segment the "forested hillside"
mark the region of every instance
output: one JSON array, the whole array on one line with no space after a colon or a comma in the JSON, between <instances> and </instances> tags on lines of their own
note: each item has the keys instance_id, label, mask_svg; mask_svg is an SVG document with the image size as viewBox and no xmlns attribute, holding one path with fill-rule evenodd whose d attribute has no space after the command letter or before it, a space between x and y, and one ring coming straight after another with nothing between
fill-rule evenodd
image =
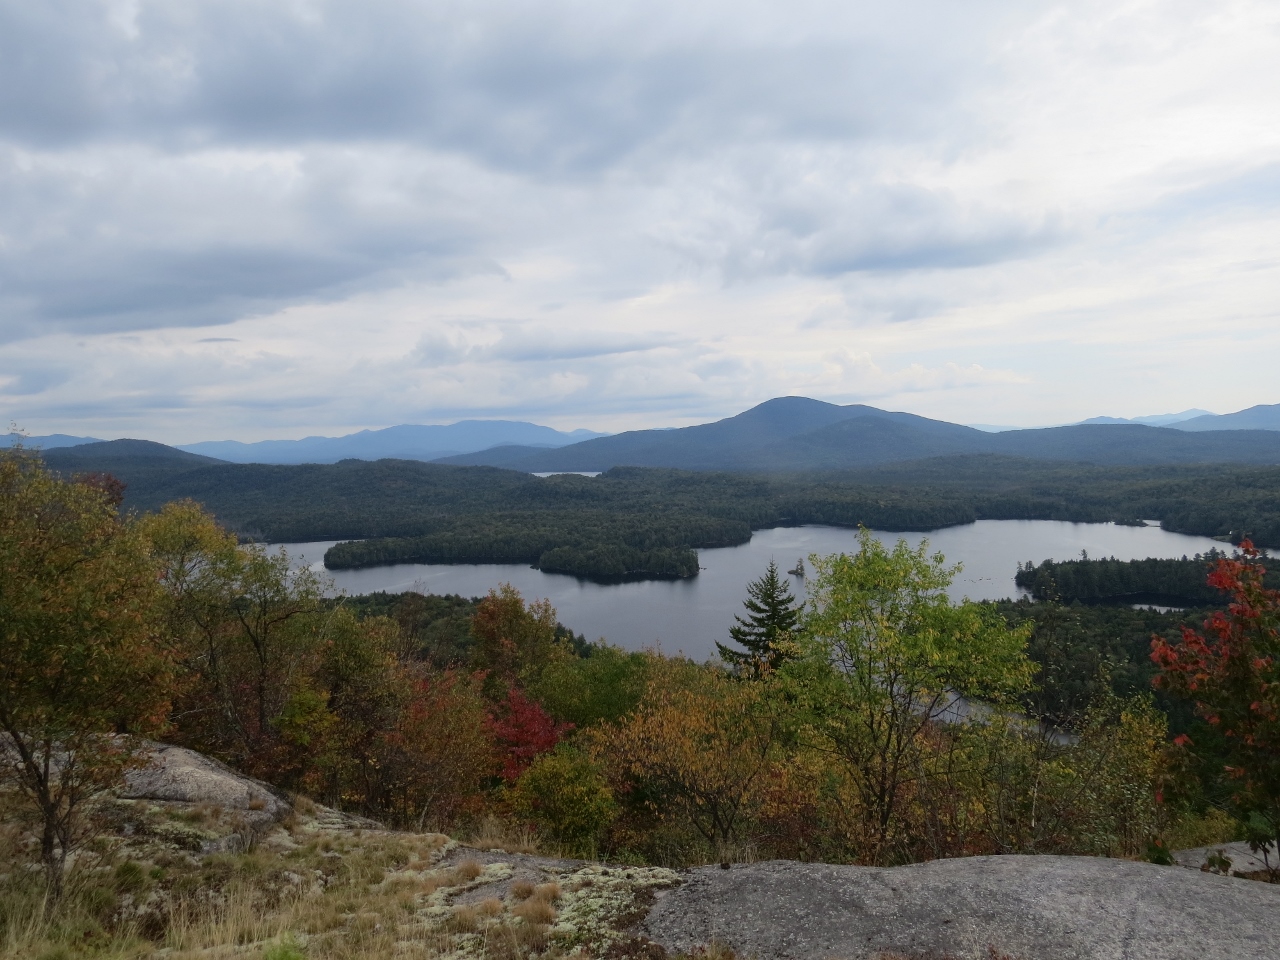
<instances>
[{"instance_id":1,"label":"forested hillside","mask_svg":"<svg viewBox=\"0 0 1280 960\"><path fill-rule=\"evenodd\" d=\"M1097 522L1159 521L1167 530L1239 540L1246 533L1262 546L1280 546L1280 468L1213 465L1112 468L983 455L948 457L886 465L873 470L759 474L616 468L599 477L565 475L542 478L516 471L390 460L316 465L226 464L134 440L49 451L46 462L67 474L111 472L126 483L125 507L148 512L176 499L195 499L243 538L269 541L360 540L334 549L328 561L334 566L353 567L399 562L518 562L601 580L690 576L698 570L694 549L745 543L753 529L802 524L862 525L885 530L928 530L986 519L1044 519Z\"/></svg>"},{"instance_id":2,"label":"forested hillside","mask_svg":"<svg viewBox=\"0 0 1280 960\"><path fill-rule=\"evenodd\" d=\"M1207 575L1225 554L1217 550L1190 558L1121 561L1114 558L1083 559L1059 562L1047 560L1035 567L1029 562L1018 570L1015 579L1018 586L1030 591L1037 600L1049 600L1093 602L1141 602L1193 607L1219 605L1226 601L1222 592L1206 583ZM1280 572L1268 572L1266 581L1270 588L1280 587Z\"/></svg>"},{"instance_id":3,"label":"forested hillside","mask_svg":"<svg viewBox=\"0 0 1280 960\"><path fill-rule=\"evenodd\" d=\"M1223 463L1280 464L1280 431L1252 429L1213 430L1197 433L1138 424L1090 424L990 433L953 423L861 405L839 406L799 397L776 398L725 420L672 430L640 430L577 443L554 450L509 446L440 460L455 465L488 465L528 471L602 471L622 465L704 470L728 470L756 472L868 468L882 464L958 454L985 454L1117 466L1155 464Z\"/></svg>"}]
</instances>

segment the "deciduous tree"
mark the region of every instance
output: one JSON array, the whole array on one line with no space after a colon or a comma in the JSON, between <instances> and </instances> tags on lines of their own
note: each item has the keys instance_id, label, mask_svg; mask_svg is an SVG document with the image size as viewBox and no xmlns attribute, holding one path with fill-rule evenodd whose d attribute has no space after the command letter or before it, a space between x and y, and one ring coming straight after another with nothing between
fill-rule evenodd
<instances>
[{"instance_id":1,"label":"deciduous tree","mask_svg":"<svg viewBox=\"0 0 1280 960\"><path fill-rule=\"evenodd\" d=\"M80 838L86 804L118 780L142 747L137 737L157 730L165 722L174 675L171 649L162 631L159 588L146 541L119 520L111 492L94 483L67 482L49 473L39 460L20 451L0 452L0 733L0 775L12 782L29 803L39 827L42 858L53 899L60 897L66 859Z\"/></svg>"},{"instance_id":2,"label":"deciduous tree","mask_svg":"<svg viewBox=\"0 0 1280 960\"><path fill-rule=\"evenodd\" d=\"M489 591L472 617L472 634L475 641L472 666L489 674L491 688L499 697L504 693L503 684L533 679L552 660L568 656L569 652L557 638L555 609L545 600L532 602L527 605L519 592L508 583Z\"/></svg>"},{"instance_id":3,"label":"deciduous tree","mask_svg":"<svg viewBox=\"0 0 1280 960\"><path fill-rule=\"evenodd\" d=\"M913 550L901 539L891 551L865 529L860 530L858 552L814 559L815 575L809 586L809 600L800 633L800 658L782 668L794 701L808 716L803 735L809 746L825 752L845 768L870 827L866 859L879 862L890 858L900 827L899 809L909 785L927 765L921 761L925 730L940 719L964 719L956 712L956 695L996 702L1030 684L1031 667L1024 653L1029 628L1011 629L995 613L970 603L953 604L945 591L959 567L947 567L941 554L927 555L927 542Z\"/></svg>"},{"instance_id":4,"label":"deciduous tree","mask_svg":"<svg viewBox=\"0 0 1280 960\"><path fill-rule=\"evenodd\" d=\"M1221 768L1213 773L1226 782L1236 814L1250 826L1251 839L1257 846L1270 845L1269 857L1280 866L1276 852L1280 847L1280 592L1264 586L1265 569L1258 552L1247 539L1241 545L1239 558L1220 558L1208 578L1209 584L1231 595L1228 610L1215 612L1199 631L1184 626L1180 640L1173 642L1157 637L1152 640L1152 658L1160 670L1155 684L1194 702L1197 713L1213 727L1224 747ZM1191 751L1195 746L1186 735L1176 738L1179 745Z\"/></svg>"},{"instance_id":5,"label":"deciduous tree","mask_svg":"<svg viewBox=\"0 0 1280 960\"><path fill-rule=\"evenodd\" d=\"M285 781L299 773L292 746L281 737L280 723L287 710L294 720L322 707L311 679L316 670L323 637L319 580L308 569L291 571L284 552L272 554L256 545L241 546L193 502L171 504L139 524L161 566L161 582L168 594L168 621L178 637L194 684L174 717L179 738L197 748L218 755L239 768L271 780Z\"/></svg>"},{"instance_id":6,"label":"deciduous tree","mask_svg":"<svg viewBox=\"0 0 1280 960\"><path fill-rule=\"evenodd\" d=\"M667 798L676 809L657 813L681 813L723 858L763 799L768 776L776 763L785 728L783 711L769 683L742 683L722 670L679 659L654 658L647 693L638 708L617 727L604 731L596 740L612 764L620 765L626 777L653 787L655 795Z\"/></svg>"}]
</instances>

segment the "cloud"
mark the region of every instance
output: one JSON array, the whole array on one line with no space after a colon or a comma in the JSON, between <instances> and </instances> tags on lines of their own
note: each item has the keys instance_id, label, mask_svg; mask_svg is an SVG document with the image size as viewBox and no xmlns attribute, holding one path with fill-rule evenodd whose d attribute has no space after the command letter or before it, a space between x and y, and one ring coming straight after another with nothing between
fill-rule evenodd
<instances>
[{"instance_id":1,"label":"cloud","mask_svg":"<svg viewBox=\"0 0 1280 960\"><path fill-rule=\"evenodd\" d=\"M184 440L237 431L317 432L455 416L537 416L603 428L705 419L784 392L871 396L960 419L1009 423L1008 409L1052 423L1094 413L1274 402L1264 386L1207 382L1202 364L1238 354L1241 342L1262 369L1280 360L1273 290L1280 279L1280 102L1271 79L1280 48L1280 13L1262 1L1114 3L870 2L543 3L296 0L0 0L0 403L32 424L75 433L119 423Z\"/></svg>"}]
</instances>

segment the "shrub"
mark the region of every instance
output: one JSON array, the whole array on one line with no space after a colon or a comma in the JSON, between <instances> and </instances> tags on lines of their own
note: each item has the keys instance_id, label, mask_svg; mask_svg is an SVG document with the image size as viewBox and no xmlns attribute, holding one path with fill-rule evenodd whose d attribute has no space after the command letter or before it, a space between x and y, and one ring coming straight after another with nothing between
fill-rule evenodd
<instances>
[{"instance_id":1,"label":"shrub","mask_svg":"<svg viewBox=\"0 0 1280 960\"><path fill-rule=\"evenodd\" d=\"M612 793L599 767L584 752L562 743L557 749L538 758L520 778L510 792L510 803L517 816L534 824L539 831L579 853L591 853L603 832L616 816L617 808Z\"/></svg>"}]
</instances>

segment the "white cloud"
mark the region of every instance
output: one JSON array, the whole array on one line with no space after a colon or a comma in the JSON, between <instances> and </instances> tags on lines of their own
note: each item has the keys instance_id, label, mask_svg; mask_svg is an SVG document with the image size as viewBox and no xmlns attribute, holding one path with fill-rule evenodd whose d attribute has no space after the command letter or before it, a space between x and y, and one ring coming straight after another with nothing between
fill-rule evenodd
<instances>
[{"instance_id":1,"label":"white cloud","mask_svg":"<svg viewBox=\"0 0 1280 960\"><path fill-rule=\"evenodd\" d=\"M212 0L0 2L0 412L36 432L135 433L169 440L296 435L465 416L517 416L602 429L703 420L785 392L870 401L955 420L1032 423L1200 406L1220 410L1279 400L1261 371L1280 361L1274 290L1280 289L1280 16L1273 4L1237 0L1206 6L1181 0L1048 4L690 3L548 4Z\"/></svg>"}]
</instances>

